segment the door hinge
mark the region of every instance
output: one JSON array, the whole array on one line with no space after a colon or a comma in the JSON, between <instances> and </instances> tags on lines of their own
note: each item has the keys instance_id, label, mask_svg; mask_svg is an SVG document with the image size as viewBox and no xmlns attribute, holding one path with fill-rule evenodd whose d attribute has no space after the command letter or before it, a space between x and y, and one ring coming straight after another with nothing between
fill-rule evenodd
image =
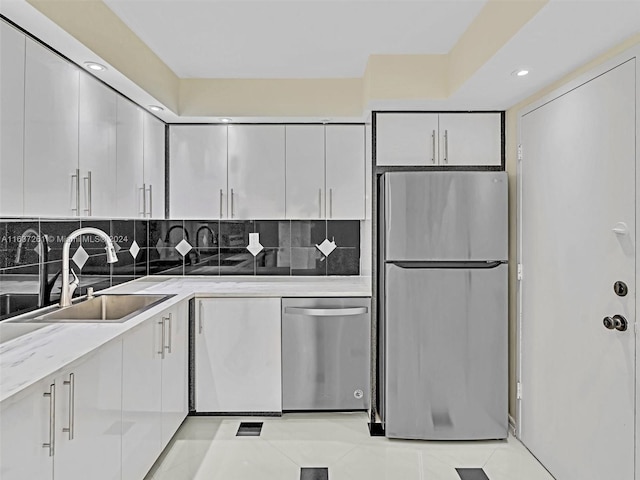
<instances>
[{"instance_id":1,"label":"door hinge","mask_svg":"<svg viewBox=\"0 0 640 480\"><path fill-rule=\"evenodd\" d=\"M520 281L522 280L523 276L523 268L522 264L518 264L517 267L517 280Z\"/></svg>"},{"instance_id":2,"label":"door hinge","mask_svg":"<svg viewBox=\"0 0 640 480\"><path fill-rule=\"evenodd\" d=\"M516 399L520 400L521 398L522 400L522 384L519 382L517 382L516 387Z\"/></svg>"},{"instance_id":3,"label":"door hinge","mask_svg":"<svg viewBox=\"0 0 640 480\"><path fill-rule=\"evenodd\" d=\"M523 159L523 149L521 144L519 144L517 148L517 159L520 161L524 160Z\"/></svg>"}]
</instances>

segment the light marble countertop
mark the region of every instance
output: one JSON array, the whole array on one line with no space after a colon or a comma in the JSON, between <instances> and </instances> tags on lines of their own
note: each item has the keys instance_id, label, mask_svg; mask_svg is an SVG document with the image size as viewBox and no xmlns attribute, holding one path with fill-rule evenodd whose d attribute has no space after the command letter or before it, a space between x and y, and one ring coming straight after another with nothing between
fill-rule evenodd
<instances>
[{"instance_id":1,"label":"light marble countertop","mask_svg":"<svg viewBox=\"0 0 640 480\"><path fill-rule=\"evenodd\" d=\"M10 399L18 400L21 392L40 381L55 374L105 344L178 303L196 297L364 297L372 295L370 277L171 277L153 276L140 279L103 290L100 294L128 293L133 294L170 294L174 296L123 323L57 323L47 324L19 323L21 318L37 316L36 312L0 322L0 374L0 402Z\"/></svg>"}]
</instances>

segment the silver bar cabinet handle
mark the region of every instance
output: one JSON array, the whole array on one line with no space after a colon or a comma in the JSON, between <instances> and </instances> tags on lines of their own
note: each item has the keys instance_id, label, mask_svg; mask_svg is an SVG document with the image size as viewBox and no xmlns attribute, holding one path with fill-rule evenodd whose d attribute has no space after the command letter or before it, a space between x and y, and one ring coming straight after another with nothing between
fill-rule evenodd
<instances>
[{"instance_id":1,"label":"silver bar cabinet handle","mask_svg":"<svg viewBox=\"0 0 640 480\"><path fill-rule=\"evenodd\" d=\"M168 329L167 342L164 348L167 350L167 353L171 354L172 350L172 312L171 314L170 312L168 317L163 317L163 321L166 320L168 324Z\"/></svg>"},{"instance_id":2,"label":"silver bar cabinet handle","mask_svg":"<svg viewBox=\"0 0 640 480\"><path fill-rule=\"evenodd\" d=\"M332 218L332 190L330 187L329 192L330 196L329 203L330 207L329 218Z\"/></svg>"},{"instance_id":3,"label":"silver bar cabinet handle","mask_svg":"<svg viewBox=\"0 0 640 480\"><path fill-rule=\"evenodd\" d=\"M152 184L150 184L148 189L149 197L149 208L148 215L151 219L152 215L153 207L153 203Z\"/></svg>"},{"instance_id":4,"label":"silver bar cabinet handle","mask_svg":"<svg viewBox=\"0 0 640 480\"><path fill-rule=\"evenodd\" d=\"M165 347L165 326L164 317L157 323L162 326L161 327L161 347L159 351L156 353L160 354L162 359L166 358L165 357L165 351L164 353Z\"/></svg>"},{"instance_id":5,"label":"silver bar cabinet handle","mask_svg":"<svg viewBox=\"0 0 640 480\"><path fill-rule=\"evenodd\" d=\"M223 191L224 190L220 189L219 196L219 217L222 218L223 216Z\"/></svg>"},{"instance_id":6,"label":"silver bar cabinet handle","mask_svg":"<svg viewBox=\"0 0 640 480\"><path fill-rule=\"evenodd\" d=\"M230 191L231 201L231 218L234 218L235 215L234 210L234 191L232 187Z\"/></svg>"},{"instance_id":7,"label":"silver bar cabinet handle","mask_svg":"<svg viewBox=\"0 0 640 480\"><path fill-rule=\"evenodd\" d=\"M322 216L322 190L321 188L318 190L319 194L318 198L319 200L319 218L323 217Z\"/></svg>"},{"instance_id":8,"label":"silver bar cabinet handle","mask_svg":"<svg viewBox=\"0 0 640 480\"><path fill-rule=\"evenodd\" d=\"M51 384L50 387L49 392L46 392L42 395L49 398L49 442L41 444L43 448L48 448L50 457L54 456L55 450L55 384Z\"/></svg>"},{"instance_id":9,"label":"silver bar cabinet handle","mask_svg":"<svg viewBox=\"0 0 640 480\"><path fill-rule=\"evenodd\" d=\"M71 373L68 380L63 381L63 384L69 386L69 426L62 429L63 432L68 433L69 440L73 440L74 438L75 410L75 386L74 375L75 374Z\"/></svg>"},{"instance_id":10,"label":"silver bar cabinet handle","mask_svg":"<svg viewBox=\"0 0 640 480\"><path fill-rule=\"evenodd\" d=\"M313 308L291 307L285 307L285 313L292 314L312 316L348 316L365 314L369 311L367 307L330 308Z\"/></svg>"},{"instance_id":11,"label":"silver bar cabinet handle","mask_svg":"<svg viewBox=\"0 0 640 480\"><path fill-rule=\"evenodd\" d=\"M436 162L436 132L434 129L432 132L432 164L435 164Z\"/></svg>"},{"instance_id":12,"label":"silver bar cabinet handle","mask_svg":"<svg viewBox=\"0 0 640 480\"><path fill-rule=\"evenodd\" d=\"M87 171L87 175L84 179L86 186L86 207L84 210L88 216L92 216L92 175L91 171Z\"/></svg>"},{"instance_id":13,"label":"silver bar cabinet handle","mask_svg":"<svg viewBox=\"0 0 640 480\"><path fill-rule=\"evenodd\" d=\"M145 218L146 214L146 184L143 184L142 188L137 189L141 192L142 196L142 211L139 211L139 215L140 215Z\"/></svg>"},{"instance_id":14,"label":"silver bar cabinet handle","mask_svg":"<svg viewBox=\"0 0 640 480\"><path fill-rule=\"evenodd\" d=\"M444 159L444 163L447 164L448 164L448 130L445 130L444 137L445 146Z\"/></svg>"},{"instance_id":15,"label":"silver bar cabinet handle","mask_svg":"<svg viewBox=\"0 0 640 480\"><path fill-rule=\"evenodd\" d=\"M203 330L203 303L200 299L199 304L199 334L202 334Z\"/></svg>"},{"instance_id":16,"label":"silver bar cabinet handle","mask_svg":"<svg viewBox=\"0 0 640 480\"><path fill-rule=\"evenodd\" d=\"M73 182L75 178L75 195L76 193L75 202L75 208L71 208L73 212L76 212L76 216L79 216L80 208L80 201L79 197L80 193L79 179L80 173L79 169L76 169L74 174L71 175L72 181L72 190L73 188Z\"/></svg>"}]
</instances>

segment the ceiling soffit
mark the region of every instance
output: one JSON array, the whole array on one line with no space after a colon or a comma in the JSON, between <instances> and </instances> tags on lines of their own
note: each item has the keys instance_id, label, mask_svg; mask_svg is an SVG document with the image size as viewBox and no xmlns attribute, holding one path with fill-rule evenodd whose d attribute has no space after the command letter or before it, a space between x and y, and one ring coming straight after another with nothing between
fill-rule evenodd
<instances>
[{"instance_id":1,"label":"ceiling soffit","mask_svg":"<svg viewBox=\"0 0 640 480\"><path fill-rule=\"evenodd\" d=\"M355 78L281 79L239 79L217 78L194 79L180 78L101 0L26 0L33 6L111 65L178 115L195 117L204 116L360 116L370 102L394 99L447 99L487 61L525 24L539 12L549 0L489 0L448 54L430 55L371 55L367 63L364 76Z\"/></svg>"}]
</instances>

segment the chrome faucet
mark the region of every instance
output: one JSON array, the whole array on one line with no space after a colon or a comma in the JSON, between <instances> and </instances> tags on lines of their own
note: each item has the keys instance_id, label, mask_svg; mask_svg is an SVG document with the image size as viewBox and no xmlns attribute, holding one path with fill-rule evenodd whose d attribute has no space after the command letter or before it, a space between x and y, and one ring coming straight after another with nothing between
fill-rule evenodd
<instances>
[{"instance_id":1,"label":"chrome faucet","mask_svg":"<svg viewBox=\"0 0 640 480\"><path fill-rule=\"evenodd\" d=\"M69 274L70 270L69 263L70 247L74 239L81 235L86 234L95 235L103 239L106 245L107 263L114 263L118 261L114 245L109 236L104 231L91 227L86 227L75 230L66 239L63 246L62 271L62 289L60 303L60 307L66 307L71 305L71 298L79 282L75 272L71 270L75 279L73 283L69 285Z\"/></svg>"}]
</instances>

